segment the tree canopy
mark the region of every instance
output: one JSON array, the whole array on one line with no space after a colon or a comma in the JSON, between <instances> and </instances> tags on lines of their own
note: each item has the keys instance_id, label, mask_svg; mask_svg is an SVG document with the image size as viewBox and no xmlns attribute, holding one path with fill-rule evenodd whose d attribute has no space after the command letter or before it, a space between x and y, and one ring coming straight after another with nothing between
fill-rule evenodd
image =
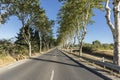
<instances>
[{"instance_id":1,"label":"tree canopy","mask_svg":"<svg viewBox=\"0 0 120 80\"><path fill-rule=\"evenodd\" d=\"M91 17L94 15L93 10L93 9L97 8L98 9L102 9L103 7L102 3L103 3L104 0L78 0L72 1L74 0L59 0L60 2L62 1L63 3L63 5L60 10L58 16L58 22L60 25L58 32L59 33L58 40L61 43L66 43L67 41L71 41L73 37L74 38L76 35L80 46L80 49L83 49L82 48L83 41L87 32L87 30L86 26L94 21L91 20ZM83 50L79 50L81 51Z\"/></svg>"},{"instance_id":2,"label":"tree canopy","mask_svg":"<svg viewBox=\"0 0 120 80\"><path fill-rule=\"evenodd\" d=\"M15 16L18 17L18 18L21 22L22 26L21 27L20 32L17 37L17 41L15 43L19 45L26 45L27 48L28 46L28 52L30 57L31 55L32 47L34 47L36 46L31 46L33 45L37 45L36 48L37 46L40 49L44 47L45 48L49 49L51 45L55 46L51 42L55 43L52 40L54 39L52 33L52 28L54 24L54 21L53 20L49 20L46 15L45 10L40 7L40 3L39 0L21 0L23 1L19 0L1 0L0 2L1 2L0 6L1 6L0 10L1 20L0 18L1 22L1 23L5 23L8 19L9 20L10 15L11 16ZM35 39L36 41L36 42L34 41Z\"/></svg>"}]
</instances>

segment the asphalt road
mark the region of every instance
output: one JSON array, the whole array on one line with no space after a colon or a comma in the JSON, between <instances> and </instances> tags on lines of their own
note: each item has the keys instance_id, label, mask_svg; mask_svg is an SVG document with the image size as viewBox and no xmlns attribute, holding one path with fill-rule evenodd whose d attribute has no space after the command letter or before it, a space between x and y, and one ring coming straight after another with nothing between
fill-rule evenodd
<instances>
[{"instance_id":1,"label":"asphalt road","mask_svg":"<svg viewBox=\"0 0 120 80\"><path fill-rule=\"evenodd\" d=\"M0 73L0 80L111 80L108 78L106 78L98 75L92 72L85 68L81 65L76 63L66 56L61 52L59 50L55 49L56 50L53 50L49 52L48 53L36 58L32 58L28 61L20 65L13 68L7 70L7 71Z\"/></svg>"}]
</instances>

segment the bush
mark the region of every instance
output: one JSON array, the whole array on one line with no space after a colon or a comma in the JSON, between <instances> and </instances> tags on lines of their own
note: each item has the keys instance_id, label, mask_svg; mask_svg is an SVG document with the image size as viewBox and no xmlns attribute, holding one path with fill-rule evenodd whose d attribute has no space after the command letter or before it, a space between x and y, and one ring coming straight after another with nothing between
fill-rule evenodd
<instances>
[{"instance_id":1,"label":"bush","mask_svg":"<svg viewBox=\"0 0 120 80\"><path fill-rule=\"evenodd\" d=\"M98 41L94 41L93 44L85 43L83 46L83 52L91 52L95 50L113 50L114 46L113 44L102 44Z\"/></svg>"},{"instance_id":2,"label":"bush","mask_svg":"<svg viewBox=\"0 0 120 80\"><path fill-rule=\"evenodd\" d=\"M83 52L92 52L93 48L92 50L92 47L86 47L88 46L82 48Z\"/></svg>"},{"instance_id":3,"label":"bush","mask_svg":"<svg viewBox=\"0 0 120 80\"><path fill-rule=\"evenodd\" d=\"M83 52L92 52L93 49L91 44L87 43L84 44L82 50L83 48Z\"/></svg>"}]
</instances>

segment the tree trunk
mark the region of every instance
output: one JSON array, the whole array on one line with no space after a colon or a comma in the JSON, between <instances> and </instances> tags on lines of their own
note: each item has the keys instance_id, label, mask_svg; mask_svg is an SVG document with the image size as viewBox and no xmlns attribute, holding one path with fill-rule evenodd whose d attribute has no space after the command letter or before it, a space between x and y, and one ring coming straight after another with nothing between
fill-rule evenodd
<instances>
[{"instance_id":1,"label":"tree trunk","mask_svg":"<svg viewBox=\"0 0 120 80\"><path fill-rule=\"evenodd\" d=\"M41 53L42 43L40 39L39 51L39 53Z\"/></svg>"},{"instance_id":2,"label":"tree trunk","mask_svg":"<svg viewBox=\"0 0 120 80\"><path fill-rule=\"evenodd\" d=\"M83 41L82 40L79 46L79 56L82 56L83 55L82 52Z\"/></svg>"},{"instance_id":3,"label":"tree trunk","mask_svg":"<svg viewBox=\"0 0 120 80\"><path fill-rule=\"evenodd\" d=\"M111 16L111 10L109 6L109 4L110 0L106 0L106 6L105 4L106 12L107 12L106 15L106 19L107 23L109 26L112 32L113 37L114 41L114 52L113 63L120 66L120 16L119 11L120 13L120 6L119 8L120 4L120 1L118 0L113 0L113 7L114 21L114 25L112 22L110 18Z\"/></svg>"},{"instance_id":4,"label":"tree trunk","mask_svg":"<svg viewBox=\"0 0 120 80\"><path fill-rule=\"evenodd\" d=\"M113 59L113 63L116 64L118 64L117 60L118 60L117 54L118 56L117 51L117 44L118 43L114 42L114 49L113 53L114 53Z\"/></svg>"},{"instance_id":5,"label":"tree trunk","mask_svg":"<svg viewBox=\"0 0 120 80\"><path fill-rule=\"evenodd\" d=\"M42 43L40 32L39 33L39 53L41 53Z\"/></svg>"},{"instance_id":6,"label":"tree trunk","mask_svg":"<svg viewBox=\"0 0 120 80\"><path fill-rule=\"evenodd\" d=\"M49 47L49 43L46 43L46 48L48 51Z\"/></svg>"},{"instance_id":7,"label":"tree trunk","mask_svg":"<svg viewBox=\"0 0 120 80\"><path fill-rule=\"evenodd\" d=\"M43 48L44 52L46 50L46 46L44 41L43 43Z\"/></svg>"},{"instance_id":8,"label":"tree trunk","mask_svg":"<svg viewBox=\"0 0 120 80\"><path fill-rule=\"evenodd\" d=\"M22 31L24 40L28 46L28 54L30 58L31 56L31 45L30 36L30 32L28 30L29 35L27 36L25 31L25 27L24 18L22 20Z\"/></svg>"},{"instance_id":9,"label":"tree trunk","mask_svg":"<svg viewBox=\"0 0 120 80\"><path fill-rule=\"evenodd\" d=\"M80 40L79 51L79 56L82 56L83 55L82 51L83 43L86 33L86 29L84 29L84 30L81 37L82 37L81 42ZM86 27L85 26L85 28L86 28Z\"/></svg>"},{"instance_id":10,"label":"tree trunk","mask_svg":"<svg viewBox=\"0 0 120 80\"><path fill-rule=\"evenodd\" d=\"M114 53L115 65L117 63L120 67L120 16L119 12L120 8L119 10L120 2L119 0L114 0L113 5L114 3L114 9L113 7L114 15L114 19L115 23L114 21L115 25L115 31L117 35L116 36L116 41L114 45L116 46L113 48L116 48L114 52L117 52L115 53ZM116 60L117 60L117 61L116 62Z\"/></svg>"},{"instance_id":11,"label":"tree trunk","mask_svg":"<svg viewBox=\"0 0 120 80\"><path fill-rule=\"evenodd\" d=\"M29 50L28 55L29 53L29 57L31 57L31 42L28 43Z\"/></svg>"}]
</instances>

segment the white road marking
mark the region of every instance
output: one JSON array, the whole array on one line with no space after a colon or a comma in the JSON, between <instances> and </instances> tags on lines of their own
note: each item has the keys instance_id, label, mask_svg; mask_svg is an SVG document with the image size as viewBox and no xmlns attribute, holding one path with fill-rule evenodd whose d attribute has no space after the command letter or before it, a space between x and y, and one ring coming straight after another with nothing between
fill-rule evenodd
<instances>
[{"instance_id":1,"label":"white road marking","mask_svg":"<svg viewBox=\"0 0 120 80\"><path fill-rule=\"evenodd\" d=\"M18 61L12 64L8 65L8 68L6 69L11 69L23 64L28 61L30 60L28 59L24 59L19 61Z\"/></svg>"},{"instance_id":2,"label":"white road marking","mask_svg":"<svg viewBox=\"0 0 120 80\"><path fill-rule=\"evenodd\" d=\"M0 74L1 74L11 69L23 64L24 63L31 60L27 59L24 59L26 60L21 60L8 65L4 67L0 68Z\"/></svg>"},{"instance_id":3,"label":"white road marking","mask_svg":"<svg viewBox=\"0 0 120 80\"><path fill-rule=\"evenodd\" d=\"M53 69L51 75L50 80L53 80L54 75L54 71Z\"/></svg>"}]
</instances>

